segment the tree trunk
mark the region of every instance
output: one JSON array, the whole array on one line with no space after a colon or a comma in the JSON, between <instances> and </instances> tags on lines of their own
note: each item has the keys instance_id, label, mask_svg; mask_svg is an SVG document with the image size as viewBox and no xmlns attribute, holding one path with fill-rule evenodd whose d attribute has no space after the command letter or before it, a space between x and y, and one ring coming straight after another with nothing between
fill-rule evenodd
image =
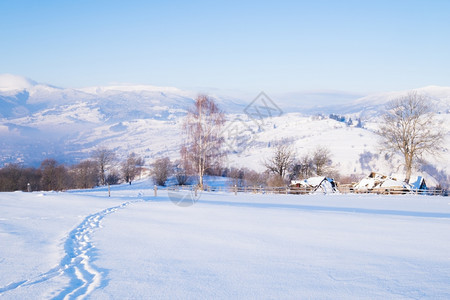
<instances>
[{"instance_id":1,"label":"tree trunk","mask_svg":"<svg viewBox=\"0 0 450 300\"><path fill-rule=\"evenodd\" d=\"M202 191L203 189L203 172L199 172L199 187Z\"/></svg>"},{"instance_id":2,"label":"tree trunk","mask_svg":"<svg viewBox=\"0 0 450 300\"><path fill-rule=\"evenodd\" d=\"M406 177L404 181L407 183L409 183L412 172L412 155L405 155L405 163L406 173Z\"/></svg>"}]
</instances>

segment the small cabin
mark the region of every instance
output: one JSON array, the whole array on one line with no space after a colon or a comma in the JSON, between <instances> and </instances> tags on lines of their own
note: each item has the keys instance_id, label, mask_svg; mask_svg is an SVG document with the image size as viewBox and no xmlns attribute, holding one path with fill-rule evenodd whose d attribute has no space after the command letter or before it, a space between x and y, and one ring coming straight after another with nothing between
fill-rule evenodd
<instances>
[{"instance_id":1,"label":"small cabin","mask_svg":"<svg viewBox=\"0 0 450 300\"><path fill-rule=\"evenodd\" d=\"M301 180L292 180L290 186L291 192L297 193L299 194L312 193L320 191L326 194L329 193L333 193L337 192L337 185L334 179L325 177L312 177L307 179Z\"/></svg>"},{"instance_id":2,"label":"small cabin","mask_svg":"<svg viewBox=\"0 0 450 300\"><path fill-rule=\"evenodd\" d=\"M395 177L388 176L375 172L371 172L368 176L364 178L358 183L354 185L353 190L357 193L366 193L370 192L392 194L398 193L401 194L406 193L411 190L411 186L404 182L396 179Z\"/></svg>"}]
</instances>

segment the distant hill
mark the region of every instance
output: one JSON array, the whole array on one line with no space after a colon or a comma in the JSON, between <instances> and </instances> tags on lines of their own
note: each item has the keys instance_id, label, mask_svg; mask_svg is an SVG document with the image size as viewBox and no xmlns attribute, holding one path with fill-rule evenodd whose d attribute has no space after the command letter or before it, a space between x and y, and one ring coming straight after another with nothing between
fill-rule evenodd
<instances>
[{"instance_id":1,"label":"distant hill","mask_svg":"<svg viewBox=\"0 0 450 300\"><path fill-rule=\"evenodd\" d=\"M27 165L37 165L48 156L69 164L74 163L88 157L90 152L100 145L114 149L121 158L131 152L141 153L150 163L156 156L167 155L175 160L178 156L182 118L198 93L170 87L160 87L141 85L120 85L75 89L61 88L36 82L19 76L4 74L0 77L0 165L11 162L21 162ZM213 95L227 115L228 125L239 119L238 134L228 136L228 143L231 147L228 162L230 166L246 166L261 170L261 160L270 155L275 143L289 143L294 145L300 157L318 145L328 146L332 151L334 163L342 174L363 174L373 170L389 173L394 172L392 162L387 161L377 152L377 137L373 132L377 127L379 117L387 102L402 95L406 95L408 90L363 96L336 92L299 93L281 96L273 100L284 111L282 115L266 119L260 127L243 112L253 99L246 100L220 95ZM445 123L444 131L450 136L450 87L429 86L416 90L429 97L431 105L436 108ZM436 169L450 171L450 137L448 138L442 159L428 158Z\"/></svg>"}]
</instances>

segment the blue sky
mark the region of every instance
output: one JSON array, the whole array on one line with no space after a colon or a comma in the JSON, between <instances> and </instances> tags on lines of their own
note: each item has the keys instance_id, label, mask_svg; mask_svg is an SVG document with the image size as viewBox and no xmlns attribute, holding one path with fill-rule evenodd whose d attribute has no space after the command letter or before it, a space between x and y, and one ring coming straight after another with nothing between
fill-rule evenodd
<instances>
[{"instance_id":1,"label":"blue sky","mask_svg":"<svg viewBox=\"0 0 450 300\"><path fill-rule=\"evenodd\" d=\"M278 93L311 90L338 90L362 93L409 89L432 85L450 86L450 1L244 1L114 1L110 0L46 1L1 0L0 5L0 72L26 76L34 80L64 87L79 87L117 83L149 84L201 90L208 88L256 93L263 90L269 93Z\"/></svg>"}]
</instances>

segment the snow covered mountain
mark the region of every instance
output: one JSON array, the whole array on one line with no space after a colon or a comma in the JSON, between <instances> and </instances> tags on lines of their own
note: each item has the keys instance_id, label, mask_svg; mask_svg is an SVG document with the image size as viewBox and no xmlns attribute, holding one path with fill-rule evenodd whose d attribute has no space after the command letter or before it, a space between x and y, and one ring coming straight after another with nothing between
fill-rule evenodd
<instances>
[{"instance_id":1,"label":"snow covered mountain","mask_svg":"<svg viewBox=\"0 0 450 300\"><path fill-rule=\"evenodd\" d=\"M44 158L51 157L69 164L88 157L90 152L98 146L104 146L115 150L120 158L133 151L142 155L150 162L157 156L166 155L177 159L180 142L180 133L182 118L198 93L170 87L160 87L141 85L120 85L75 89L54 87L15 75L3 74L0 78L0 165L10 162L22 162L27 165L38 165ZM395 172L391 163L380 156L377 149L377 139L373 132L377 127L378 118L386 102L409 92L401 91L363 96L339 93L285 95L272 100L280 109L280 115L266 117L261 123L246 113L246 107L254 105L251 99L238 99L221 95L212 95L227 114L227 130L235 125L235 130L227 132L227 143L230 147L229 166L245 166L261 170L261 160L269 156L275 144L280 142L293 144L299 156L310 151L319 145L326 146L332 151L334 164L344 174L363 174L373 169L390 173ZM444 130L450 138L450 95L450 87L430 86L416 90L428 97L445 122ZM430 162L440 170L450 171L450 139L448 137L442 158L429 158ZM315 100L321 98L315 105L307 104ZM360 118L362 126L356 126ZM334 114L335 118L329 118L329 114Z\"/></svg>"}]
</instances>

